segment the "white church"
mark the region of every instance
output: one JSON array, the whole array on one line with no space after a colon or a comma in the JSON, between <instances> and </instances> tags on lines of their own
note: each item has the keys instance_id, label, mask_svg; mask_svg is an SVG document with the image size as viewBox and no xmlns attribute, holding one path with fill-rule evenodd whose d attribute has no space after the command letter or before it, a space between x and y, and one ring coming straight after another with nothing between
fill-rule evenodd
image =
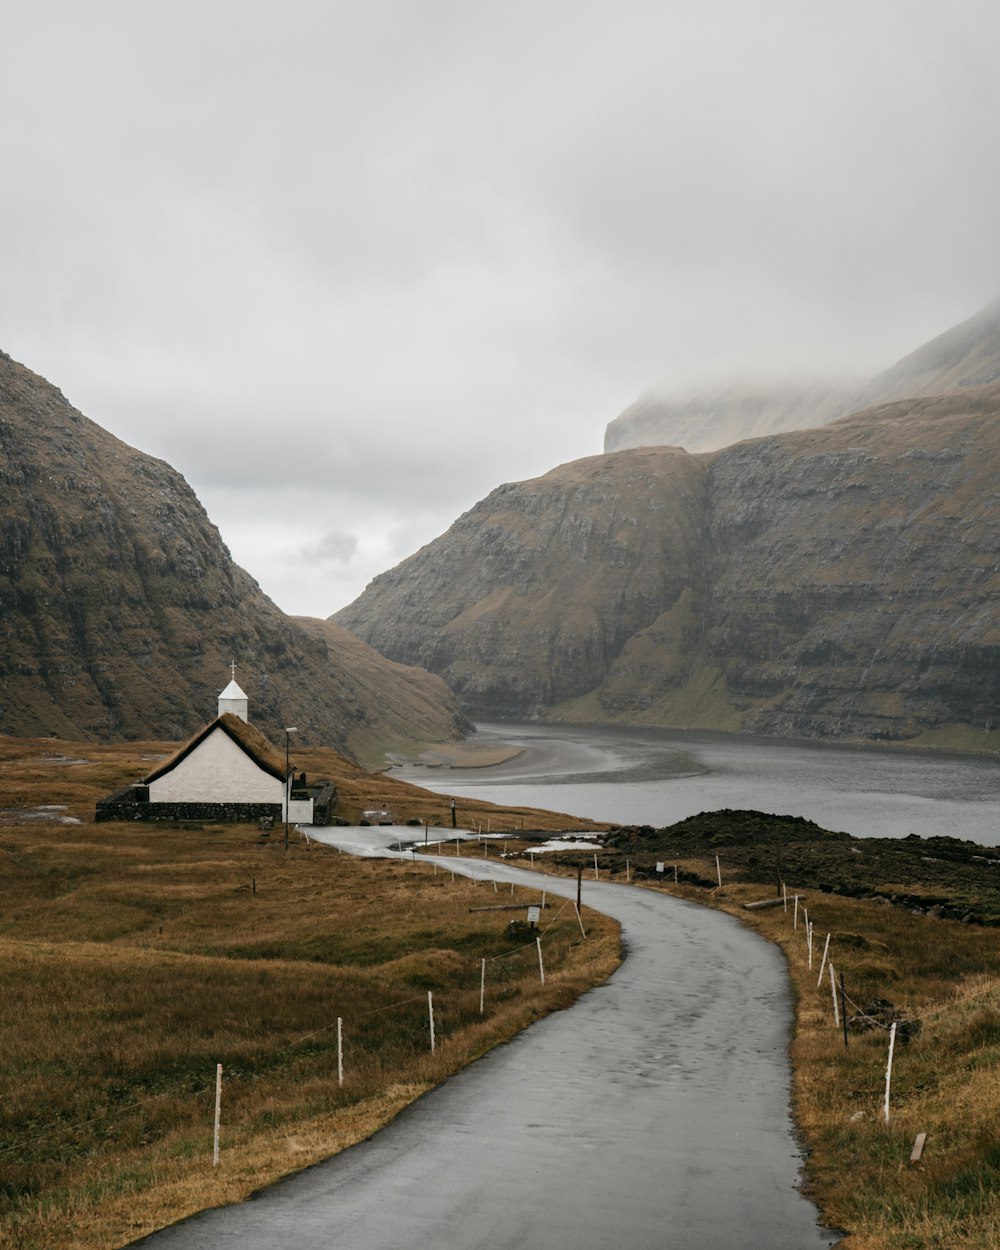
<instances>
[{"instance_id":1,"label":"white church","mask_svg":"<svg viewBox=\"0 0 1000 1250\"><path fill-rule=\"evenodd\" d=\"M328 783L306 784L305 773L296 778L285 757L248 720L248 699L234 677L218 697L218 715L175 753L140 782L118 791L97 803L96 820L144 820L285 821L286 803L288 820L296 824L326 824L335 799L334 787Z\"/></svg>"}]
</instances>

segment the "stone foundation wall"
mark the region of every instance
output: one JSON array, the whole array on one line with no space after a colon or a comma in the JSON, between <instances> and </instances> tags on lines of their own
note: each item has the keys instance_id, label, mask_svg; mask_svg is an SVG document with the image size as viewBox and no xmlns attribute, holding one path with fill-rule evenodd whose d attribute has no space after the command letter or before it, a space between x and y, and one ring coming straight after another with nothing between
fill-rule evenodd
<instances>
[{"instance_id":1,"label":"stone foundation wall","mask_svg":"<svg viewBox=\"0 0 1000 1250\"><path fill-rule=\"evenodd\" d=\"M221 823L257 822L264 817L270 817L276 826L283 822L282 803L189 802L149 803L149 787L130 785L97 802L95 821L209 821ZM314 795L313 823L316 827L328 825L336 797L336 787L327 785Z\"/></svg>"}]
</instances>

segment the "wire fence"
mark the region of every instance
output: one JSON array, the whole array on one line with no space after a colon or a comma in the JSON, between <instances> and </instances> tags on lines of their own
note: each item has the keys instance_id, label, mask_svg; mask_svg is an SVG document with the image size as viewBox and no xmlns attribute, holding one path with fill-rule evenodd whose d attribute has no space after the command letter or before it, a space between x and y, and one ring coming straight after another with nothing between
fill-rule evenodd
<instances>
[{"instance_id":1,"label":"wire fence","mask_svg":"<svg viewBox=\"0 0 1000 1250\"><path fill-rule=\"evenodd\" d=\"M113 1120L124 1121L130 1114L148 1112L151 1106L171 1100L197 1100L215 1092L218 1099L222 1066L216 1063L213 1067L216 1077L193 1088L189 1085L141 1095L126 1103L117 1102L95 1114L77 1120L55 1119L0 1145L0 1158L19 1156L46 1141L79 1137L85 1129ZM469 975L477 967L483 970L494 965L501 970L493 984L501 988L523 979L530 969L514 970L510 963L531 953L538 957L541 986L545 983L542 961L542 942L552 931L569 906L573 906L578 920L579 914L571 900L566 900L543 927L538 927L532 940L497 953L474 960L467 956ZM372 1008L365 1012L355 1012L345 1021L352 1030L376 1017L402 1011L419 1003L427 1003L430 1041L428 1052L434 1053L436 1042L432 991L427 991ZM309 1042L336 1031L338 1083L344 1085L344 1060L343 1037L345 1017L336 1016L328 1023L289 1039L268 1051L270 1055L289 1054ZM268 1074L267 1070L247 1074L240 1078L244 1083L265 1080ZM482 975L479 1016L484 1015L486 978ZM216 1125L215 1157L218 1162L218 1125ZM539 905L523 902L525 910Z\"/></svg>"},{"instance_id":2,"label":"wire fence","mask_svg":"<svg viewBox=\"0 0 1000 1250\"><path fill-rule=\"evenodd\" d=\"M890 1123L892 1074L896 1039L899 1033L907 1040L928 1022L952 1017L968 1005L996 995L996 986L991 980L976 990L966 990L962 995L960 1008L955 1002L935 1005L922 1010L903 1009L884 999L884 1009L878 1015L873 1012L871 1003L860 1003L846 991L843 972L837 977L831 953L837 951L837 937L831 930L826 936L820 968L815 988L817 993L821 991L824 970L828 968L834 1027L842 1031L846 1049L850 1031L884 1031L888 1039L881 1113L881 1119L886 1126ZM810 921L807 908L798 906L801 895L787 896L784 886L782 901L793 925L797 929L800 910L803 917L804 942L799 955L807 960L808 971L813 969L815 921ZM923 1132L919 1145L915 1145L911 1161L919 1160L927 1135ZM794 906L789 914L789 903Z\"/></svg>"}]
</instances>

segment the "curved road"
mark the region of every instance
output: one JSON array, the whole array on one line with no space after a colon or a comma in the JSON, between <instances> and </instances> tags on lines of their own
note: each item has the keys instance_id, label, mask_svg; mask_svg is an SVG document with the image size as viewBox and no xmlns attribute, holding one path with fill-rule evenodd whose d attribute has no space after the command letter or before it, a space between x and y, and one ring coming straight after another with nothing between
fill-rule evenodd
<instances>
[{"instance_id":1,"label":"curved road","mask_svg":"<svg viewBox=\"0 0 1000 1250\"><path fill-rule=\"evenodd\" d=\"M203 1213L135 1243L160 1250L409 1250L606 1250L621 1245L637 1250L819 1250L838 1239L817 1225L815 1211L797 1190L801 1162L789 1119L787 1047L792 1010L782 958L775 948L722 914L641 889L591 881L584 884L584 901L621 921L629 955L610 981L487 1055L414 1104L373 1138L268 1189L244 1204ZM537 873L467 859L463 872L538 885ZM576 882L547 876L548 894L575 896ZM331 831L323 839L357 849Z\"/></svg>"}]
</instances>

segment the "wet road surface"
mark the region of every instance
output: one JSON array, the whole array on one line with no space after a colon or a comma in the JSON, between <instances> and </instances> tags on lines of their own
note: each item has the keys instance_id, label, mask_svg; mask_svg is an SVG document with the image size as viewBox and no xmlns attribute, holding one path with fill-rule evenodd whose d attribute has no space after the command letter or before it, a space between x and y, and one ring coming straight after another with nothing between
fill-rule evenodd
<instances>
[{"instance_id":1,"label":"wet road surface","mask_svg":"<svg viewBox=\"0 0 1000 1250\"><path fill-rule=\"evenodd\" d=\"M403 1250L412 1246L440 1250L610 1250L819 1250L836 1242L797 1189L801 1162L789 1122L787 1047L792 1011L781 955L729 917L645 890L590 881L584 884L584 902L620 920L629 955L610 981L484 1057L414 1104L375 1137L264 1191L245 1204L204 1213L135 1243L159 1250ZM467 874L537 884L539 876L505 865L464 860ZM575 896L575 881L547 877L548 895Z\"/></svg>"}]
</instances>

